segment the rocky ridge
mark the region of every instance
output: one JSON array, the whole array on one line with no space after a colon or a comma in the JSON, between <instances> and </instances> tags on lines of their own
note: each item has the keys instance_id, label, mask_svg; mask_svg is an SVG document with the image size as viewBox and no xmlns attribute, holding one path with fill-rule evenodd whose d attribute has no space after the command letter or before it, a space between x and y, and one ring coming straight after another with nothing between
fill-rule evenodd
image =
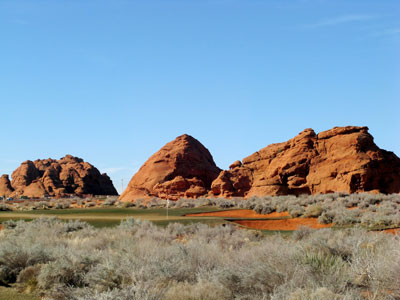
<instances>
[{"instance_id":1,"label":"rocky ridge","mask_svg":"<svg viewBox=\"0 0 400 300\"><path fill-rule=\"evenodd\" d=\"M0 180L0 195L12 196L16 197L23 196L38 198L46 196L59 197L64 197L70 195L76 195L78 196L90 194L95 195L116 195L118 194L107 174L101 174L97 168L77 157L67 155L59 160L51 159L47 159L31 161L29 160L22 163L12 174L12 181L8 180L8 175L3 175Z\"/></svg>"},{"instance_id":2,"label":"rocky ridge","mask_svg":"<svg viewBox=\"0 0 400 300\"><path fill-rule=\"evenodd\" d=\"M229 170L222 171L216 180L212 183L210 195L222 197L232 197L237 196L244 197L270 195L305 194L312 194L338 192L345 192L350 193L365 192L400 193L400 160L394 153L381 149L374 144L373 137L368 132L368 127L362 127L348 126L346 127L337 127L317 134L311 129L306 129L294 138L282 143L272 144L239 161L232 164Z\"/></svg>"}]
</instances>

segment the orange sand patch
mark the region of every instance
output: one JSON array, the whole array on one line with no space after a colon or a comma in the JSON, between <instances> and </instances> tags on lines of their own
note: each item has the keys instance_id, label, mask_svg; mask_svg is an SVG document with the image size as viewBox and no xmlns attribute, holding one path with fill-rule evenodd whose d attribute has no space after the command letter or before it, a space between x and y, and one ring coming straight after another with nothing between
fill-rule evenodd
<instances>
[{"instance_id":1,"label":"orange sand patch","mask_svg":"<svg viewBox=\"0 0 400 300\"><path fill-rule=\"evenodd\" d=\"M396 228L392 229L387 229L383 230L383 232L397 235L398 234L400 234L400 228Z\"/></svg>"},{"instance_id":2,"label":"orange sand patch","mask_svg":"<svg viewBox=\"0 0 400 300\"><path fill-rule=\"evenodd\" d=\"M236 218L272 218L285 217L289 216L289 212L280 212L282 213L275 212L265 215L256 213L255 211L247 209L239 209L241 210L236 210L218 211L214 212L194 213L185 215L185 216L204 217L215 217Z\"/></svg>"},{"instance_id":3,"label":"orange sand patch","mask_svg":"<svg viewBox=\"0 0 400 300\"><path fill-rule=\"evenodd\" d=\"M284 217L288 217L291 215L286 211L284 212L275 212L265 215L263 215L267 218L277 218Z\"/></svg>"},{"instance_id":4,"label":"orange sand patch","mask_svg":"<svg viewBox=\"0 0 400 300\"><path fill-rule=\"evenodd\" d=\"M262 230L273 230L290 231L297 230L301 226L307 226L316 229L332 227L332 224L322 224L318 223L318 218L291 218L293 219L269 220L237 220L233 222L250 228Z\"/></svg>"}]
</instances>

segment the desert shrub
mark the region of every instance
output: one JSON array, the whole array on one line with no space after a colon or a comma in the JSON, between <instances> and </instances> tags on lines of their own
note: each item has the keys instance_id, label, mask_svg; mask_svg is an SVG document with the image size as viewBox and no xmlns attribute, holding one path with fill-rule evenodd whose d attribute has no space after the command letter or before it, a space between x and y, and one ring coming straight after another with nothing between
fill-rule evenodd
<instances>
[{"instance_id":1,"label":"desert shrub","mask_svg":"<svg viewBox=\"0 0 400 300\"><path fill-rule=\"evenodd\" d=\"M61 201L54 201L50 202L50 206L55 209L67 209L71 207L71 202L67 200L63 200Z\"/></svg>"},{"instance_id":2,"label":"desert shrub","mask_svg":"<svg viewBox=\"0 0 400 300\"><path fill-rule=\"evenodd\" d=\"M35 264L47 262L49 260L49 256L45 248L39 245L35 245L28 247L22 248L20 243L14 243L10 241L0 243L0 280L4 283L11 283L15 282L20 272L24 269Z\"/></svg>"},{"instance_id":3,"label":"desert shrub","mask_svg":"<svg viewBox=\"0 0 400 300\"><path fill-rule=\"evenodd\" d=\"M215 206L215 199L211 198L207 198L199 197L195 202L195 207L211 206ZM232 201L236 202L233 198ZM171 204L170 206L172 207Z\"/></svg>"},{"instance_id":4,"label":"desert shrub","mask_svg":"<svg viewBox=\"0 0 400 300\"><path fill-rule=\"evenodd\" d=\"M62 209L63 207L62 203L58 202L53 203L52 201L51 206L55 209Z\"/></svg>"},{"instance_id":5,"label":"desert shrub","mask_svg":"<svg viewBox=\"0 0 400 300\"><path fill-rule=\"evenodd\" d=\"M361 225L362 225L370 229L382 229L390 227L399 227L400 225L400 213L390 214L381 213L377 212L373 212L369 211L371 212L366 212L362 215L361 220Z\"/></svg>"},{"instance_id":6,"label":"desert shrub","mask_svg":"<svg viewBox=\"0 0 400 300\"><path fill-rule=\"evenodd\" d=\"M29 293L33 291L37 288L38 283L37 278L40 272L41 265L39 264L35 264L37 265L30 266L22 270L19 274L16 281L24 286L24 290Z\"/></svg>"},{"instance_id":7,"label":"desert shrub","mask_svg":"<svg viewBox=\"0 0 400 300\"><path fill-rule=\"evenodd\" d=\"M122 207L125 208L134 207L135 205L135 203L131 202L122 202Z\"/></svg>"},{"instance_id":8,"label":"desert shrub","mask_svg":"<svg viewBox=\"0 0 400 300\"><path fill-rule=\"evenodd\" d=\"M77 231L84 229L88 229L92 228L92 226L85 222L83 222L79 220L69 220L69 221L61 223L62 226L60 226L62 232L66 232L67 233Z\"/></svg>"},{"instance_id":9,"label":"desert shrub","mask_svg":"<svg viewBox=\"0 0 400 300\"><path fill-rule=\"evenodd\" d=\"M281 298L278 294L271 297L271 299L300 300L344 300L346 299L350 300L364 299L360 296L354 295L350 295L346 293L347 295L338 294L333 292L325 287L320 287L315 289L304 289L298 288L292 292L291 291L289 295L285 295L285 298Z\"/></svg>"},{"instance_id":10,"label":"desert shrub","mask_svg":"<svg viewBox=\"0 0 400 300\"><path fill-rule=\"evenodd\" d=\"M165 202L167 201L156 197L152 197L148 203L147 207L148 206L150 208L161 207L165 207Z\"/></svg>"},{"instance_id":11,"label":"desert shrub","mask_svg":"<svg viewBox=\"0 0 400 300\"><path fill-rule=\"evenodd\" d=\"M325 211L327 212L323 212L318 218L318 222L322 224L331 224L333 221L335 216L333 212Z\"/></svg>"},{"instance_id":12,"label":"desert shrub","mask_svg":"<svg viewBox=\"0 0 400 300\"><path fill-rule=\"evenodd\" d=\"M0 279L3 284L17 281L26 288L43 290L49 299L240 299L360 299L361 295L374 295L375 299L397 299L400 295L400 239L396 236L365 231L361 229L342 229L338 230L301 228L288 238L279 235L265 236L256 231L239 229L233 225L211 227L200 223L185 225L172 223L165 227L159 227L148 221L130 218L124 221L118 227L97 229L79 221L67 223L55 218L41 218L30 222L9 222L0 233ZM289 197L276 199L271 197L253 199L252 204L261 205L265 200L266 206L274 208L282 201L291 201ZM322 213L320 218L332 211L332 219L344 211L353 212L338 205ZM304 196L294 204L304 209L303 203L309 206L320 205ZM386 214L386 205L381 200L381 216L391 217L395 214Z\"/></svg>"},{"instance_id":13,"label":"desert shrub","mask_svg":"<svg viewBox=\"0 0 400 300\"><path fill-rule=\"evenodd\" d=\"M288 205L288 210L289 214L293 217L299 217L303 215L305 211L304 207L303 207L299 205L290 205L289 207Z\"/></svg>"},{"instance_id":14,"label":"desert shrub","mask_svg":"<svg viewBox=\"0 0 400 300\"><path fill-rule=\"evenodd\" d=\"M50 289L54 286L69 286L80 287L84 286L84 279L85 275L89 270L91 266L95 265L96 260L93 255L87 254L75 253L66 253L54 261L52 261L47 264L42 266L40 273L38 277L38 286L43 289Z\"/></svg>"},{"instance_id":15,"label":"desert shrub","mask_svg":"<svg viewBox=\"0 0 400 300\"><path fill-rule=\"evenodd\" d=\"M88 288L77 289L69 288L65 289L65 288L60 289L55 292L52 292L51 299L56 299L81 300L116 300L114 299L123 300L158 300L163 299L163 295L165 292L165 287L156 285L141 283L136 283L138 284L128 286L120 289L115 289L107 291L101 292Z\"/></svg>"},{"instance_id":16,"label":"desert shrub","mask_svg":"<svg viewBox=\"0 0 400 300\"><path fill-rule=\"evenodd\" d=\"M16 221L11 219L9 220L8 220L2 223L2 226L6 229L10 229L14 228L18 225L18 221Z\"/></svg>"},{"instance_id":17,"label":"desert shrub","mask_svg":"<svg viewBox=\"0 0 400 300\"><path fill-rule=\"evenodd\" d=\"M102 204L102 206L107 207L116 205L117 201L117 199L111 198L107 198Z\"/></svg>"},{"instance_id":18,"label":"desert shrub","mask_svg":"<svg viewBox=\"0 0 400 300\"><path fill-rule=\"evenodd\" d=\"M310 235L316 230L306 226L301 226L295 231L294 231L293 235L293 239L296 240L301 240L305 238L310 236Z\"/></svg>"},{"instance_id":19,"label":"desert shrub","mask_svg":"<svg viewBox=\"0 0 400 300\"><path fill-rule=\"evenodd\" d=\"M304 217L318 217L322 214L323 210L323 208L322 206L318 204L314 204L307 207L304 213Z\"/></svg>"},{"instance_id":20,"label":"desert shrub","mask_svg":"<svg viewBox=\"0 0 400 300\"><path fill-rule=\"evenodd\" d=\"M128 272L128 274L121 272L121 268L118 267L118 262L114 259L120 259L115 256L110 256L92 267L85 275L83 279L85 285L90 286L96 290L103 292L117 288L121 288L122 284L126 284L131 283L131 279Z\"/></svg>"},{"instance_id":21,"label":"desert shrub","mask_svg":"<svg viewBox=\"0 0 400 300\"><path fill-rule=\"evenodd\" d=\"M12 207L11 206L6 204L0 203L0 211L11 211L12 209Z\"/></svg>"},{"instance_id":22,"label":"desert shrub","mask_svg":"<svg viewBox=\"0 0 400 300\"><path fill-rule=\"evenodd\" d=\"M399 206L397 203L389 201L382 201L377 209L377 212L384 215L391 215L396 213L399 212Z\"/></svg>"},{"instance_id":23,"label":"desert shrub","mask_svg":"<svg viewBox=\"0 0 400 300\"><path fill-rule=\"evenodd\" d=\"M34 202L32 206L34 209L45 210L50 209L51 207L51 206L50 202L46 201L42 201L38 202Z\"/></svg>"},{"instance_id":24,"label":"desert shrub","mask_svg":"<svg viewBox=\"0 0 400 300\"><path fill-rule=\"evenodd\" d=\"M218 281L224 286L230 290L231 294L231 298L244 299L260 299L264 298L269 294L277 287L296 276L296 272L300 273L297 267L297 263L293 258L298 247L282 247L285 242L280 238L276 237L272 240L269 239L258 245L254 245L250 248L241 248L232 259L232 262L226 265L218 275ZM252 259L249 257L257 257L257 259Z\"/></svg>"},{"instance_id":25,"label":"desert shrub","mask_svg":"<svg viewBox=\"0 0 400 300\"><path fill-rule=\"evenodd\" d=\"M195 207L196 200L192 199L185 198L181 198L176 201L175 202L175 206L173 207L180 208L191 208ZM171 201L170 202L171 204Z\"/></svg>"},{"instance_id":26,"label":"desert shrub","mask_svg":"<svg viewBox=\"0 0 400 300\"><path fill-rule=\"evenodd\" d=\"M93 207L97 206L96 205L96 202L86 202L85 205L86 208Z\"/></svg>"},{"instance_id":27,"label":"desert shrub","mask_svg":"<svg viewBox=\"0 0 400 300\"><path fill-rule=\"evenodd\" d=\"M179 237L179 236L183 236L187 230L185 226L183 224L177 223L169 223L166 228L166 232L167 231L169 235Z\"/></svg>"},{"instance_id":28,"label":"desert shrub","mask_svg":"<svg viewBox=\"0 0 400 300\"><path fill-rule=\"evenodd\" d=\"M227 300L231 299L231 293L226 287L222 286L217 283L208 281L208 280L201 279L195 283L181 282L174 282L165 294L165 300L201 300L205 299L212 300Z\"/></svg>"},{"instance_id":29,"label":"desert shrub","mask_svg":"<svg viewBox=\"0 0 400 300\"><path fill-rule=\"evenodd\" d=\"M343 208L335 210L335 215L333 221L334 224L339 225L344 225L355 224L360 222L360 217L362 213L361 210L357 209L350 210Z\"/></svg>"}]
</instances>

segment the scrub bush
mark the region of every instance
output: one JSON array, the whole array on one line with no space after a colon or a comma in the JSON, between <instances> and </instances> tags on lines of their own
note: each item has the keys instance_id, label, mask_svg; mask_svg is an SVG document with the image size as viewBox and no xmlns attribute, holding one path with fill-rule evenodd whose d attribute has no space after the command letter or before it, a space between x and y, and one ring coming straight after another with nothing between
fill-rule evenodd
<instances>
[{"instance_id":1,"label":"scrub bush","mask_svg":"<svg viewBox=\"0 0 400 300\"><path fill-rule=\"evenodd\" d=\"M36 289L46 294L46 299L208 299L397 299L400 295L400 241L399 237L381 233L367 232L362 229L320 230L301 228L290 237L283 237L279 235L263 236L256 231L244 230L232 225L211 227L200 223L190 225L170 224L165 228L156 226L149 222L130 218L113 228L96 229L80 221L67 223L54 218L43 218L28 222L11 222L0 233L0 279L3 284L17 282L27 291Z\"/></svg>"}]
</instances>

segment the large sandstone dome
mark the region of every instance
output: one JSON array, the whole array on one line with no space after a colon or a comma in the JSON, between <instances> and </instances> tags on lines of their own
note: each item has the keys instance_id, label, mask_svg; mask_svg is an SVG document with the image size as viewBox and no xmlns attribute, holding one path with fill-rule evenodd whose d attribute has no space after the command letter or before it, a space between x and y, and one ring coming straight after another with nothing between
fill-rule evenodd
<instances>
[{"instance_id":1,"label":"large sandstone dome","mask_svg":"<svg viewBox=\"0 0 400 300\"><path fill-rule=\"evenodd\" d=\"M272 144L245 158L241 161L237 161L230 166L230 170L221 172L217 179L212 183L212 195L225 197L263 195L310 194L340 192L354 193L359 192L371 192L394 193L400 192L400 159L394 153L383 150L376 146L366 127L346 126L348 127L337 127L317 134L311 129L306 129L294 138L282 143Z\"/></svg>"},{"instance_id":2,"label":"large sandstone dome","mask_svg":"<svg viewBox=\"0 0 400 300\"><path fill-rule=\"evenodd\" d=\"M168 143L157 152L150 157L133 177L128 186L119 199L123 201L133 201L139 198L146 198L154 196L166 199L178 199L181 197L191 197L195 198L207 194L211 186L212 181L217 177L221 170L216 165L210 153L199 141L192 137L185 134Z\"/></svg>"},{"instance_id":3,"label":"large sandstone dome","mask_svg":"<svg viewBox=\"0 0 400 300\"><path fill-rule=\"evenodd\" d=\"M31 161L29 160L22 163L12 174L12 179L10 184L7 176L3 176L0 181L0 195L3 190L12 196L42 197L46 195L56 197L62 197L70 195L75 195L79 196L88 194L95 195L116 195L118 194L107 174L101 174L97 168L77 157L67 155L59 160L49 159Z\"/></svg>"}]
</instances>

